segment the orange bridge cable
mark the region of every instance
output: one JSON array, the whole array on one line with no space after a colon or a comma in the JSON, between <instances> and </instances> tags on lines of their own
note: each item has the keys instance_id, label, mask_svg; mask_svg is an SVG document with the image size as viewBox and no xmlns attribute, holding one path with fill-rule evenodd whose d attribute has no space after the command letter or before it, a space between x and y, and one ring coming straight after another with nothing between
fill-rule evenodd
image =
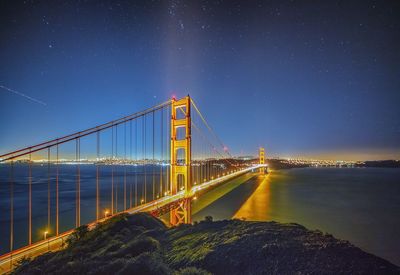
<instances>
[{"instance_id":1,"label":"orange bridge cable","mask_svg":"<svg viewBox=\"0 0 400 275\"><path fill-rule=\"evenodd\" d=\"M78 166L76 161L76 175L75 192L75 223L75 227L79 227L77 226L78 222L77 214L78 204L78 178ZM75 143L76 141L75 150L75 158L77 162L78 157L77 154L78 156L77 150L78 152L77 146L78 148L77 140L76 138Z\"/></svg>"},{"instance_id":2,"label":"orange bridge cable","mask_svg":"<svg viewBox=\"0 0 400 275\"><path fill-rule=\"evenodd\" d=\"M119 179L118 175L119 167L118 163L117 164L116 167L116 174L115 191L115 213L118 213L118 197ZM116 125L115 130L116 135L115 140L116 140L115 145L115 155L116 161L118 162L118 129L118 125Z\"/></svg>"},{"instance_id":3,"label":"orange bridge cable","mask_svg":"<svg viewBox=\"0 0 400 275\"><path fill-rule=\"evenodd\" d=\"M169 122L171 117L171 112L169 108L168 108L166 113L166 123L167 121L166 136L166 159L168 164L166 167L166 190L167 192L171 191L170 172L170 163L171 165L170 156L170 146L167 145L169 144L171 137L171 126Z\"/></svg>"},{"instance_id":4,"label":"orange bridge cable","mask_svg":"<svg viewBox=\"0 0 400 275\"><path fill-rule=\"evenodd\" d=\"M116 120L111 121L97 126L68 135L38 144L30 146L1 155L0 156L1 162L9 160L42 150L46 149L50 147L83 137L94 133L103 130L111 128L115 126L131 120L135 120L146 115L154 110L155 111L160 109L165 106L169 106L171 103L171 101L167 101L160 104L140 112L135 113Z\"/></svg>"},{"instance_id":5,"label":"orange bridge cable","mask_svg":"<svg viewBox=\"0 0 400 275\"><path fill-rule=\"evenodd\" d=\"M76 139L77 151L77 206L76 211L77 209L76 218L77 218L76 223L76 227L79 227L80 225L80 138L78 138Z\"/></svg>"},{"instance_id":6,"label":"orange bridge cable","mask_svg":"<svg viewBox=\"0 0 400 275\"><path fill-rule=\"evenodd\" d=\"M221 158L226 160L229 164L233 165L234 164L230 162L226 157L221 154L211 142L202 132L196 125L192 120L192 125L195 129L195 131L196 129L202 138L203 136L203 138L211 147L211 149L215 149L215 151L219 156L220 154Z\"/></svg>"},{"instance_id":7,"label":"orange bridge cable","mask_svg":"<svg viewBox=\"0 0 400 275\"><path fill-rule=\"evenodd\" d=\"M170 166L171 162L171 146L169 146L171 134L171 119L170 121L171 115L171 109L169 108L167 108L166 122L167 128L166 130L168 139L167 138L165 144L167 163L169 164L165 167L167 168L167 172L165 175L166 188L167 192L171 190L171 182L170 178L171 168Z\"/></svg>"},{"instance_id":8,"label":"orange bridge cable","mask_svg":"<svg viewBox=\"0 0 400 275\"><path fill-rule=\"evenodd\" d=\"M147 171L146 167L147 163L147 156L146 151L147 141L147 137L146 133L147 129L146 130L147 122L147 118L148 117L144 116L144 203L148 202L147 201Z\"/></svg>"},{"instance_id":9,"label":"orange bridge cable","mask_svg":"<svg viewBox=\"0 0 400 275\"><path fill-rule=\"evenodd\" d=\"M58 236L59 232L59 145L56 145L56 158L57 158L56 163L57 167L56 165L56 236Z\"/></svg>"},{"instance_id":10,"label":"orange bridge cable","mask_svg":"<svg viewBox=\"0 0 400 275\"><path fill-rule=\"evenodd\" d=\"M51 220L51 202L50 191L51 185L50 187L51 182L50 177L50 149L49 147L47 151L48 155L48 167L47 171L48 177L48 188L47 192L48 198L48 213L47 230L51 231L50 230Z\"/></svg>"},{"instance_id":11,"label":"orange bridge cable","mask_svg":"<svg viewBox=\"0 0 400 275\"><path fill-rule=\"evenodd\" d=\"M96 220L99 220L100 216L100 207L99 188L99 163L96 163ZM100 132L101 131L97 132L96 144L97 156L97 161L101 160L100 159Z\"/></svg>"},{"instance_id":12,"label":"orange bridge cable","mask_svg":"<svg viewBox=\"0 0 400 275\"><path fill-rule=\"evenodd\" d=\"M32 243L32 157L30 153L29 155L29 176L28 174L29 179L28 186L29 184L28 190L29 188L28 207L28 244L31 245Z\"/></svg>"},{"instance_id":13,"label":"orange bridge cable","mask_svg":"<svg viewBox=\"0 0 400 275\"><path fill-rule=\"evenodd\" d=\"M80 202L81 198L81 180L80 167L80 163L78 164L79 170L79 187L78 192L79 190L79 195L78 200L79 198L79 202L78 206L79 205L78 217L79 227L81 224L81 200ZM78 139L79 147L79 162L81 159L81 149L80 138Z\"/></svg>"},{"instance_id":14,"label":"orange bridge cable","mask_svg":"<svg viewBox=\"0 0 400 275\"><path fill-rule=\"evenodd\" d=\"M206 141L207 141L212 148L213 149L220 155L222 159L225 159L230 165L234 165L231 162L218 151L216 146L213 145L211 141L207 138L205 134L203 134L199 127L198 128L193 120L192 121L192 126L195 127L195 128L204 139ZM195 109L196 108L200 116L203 120L203 121L209 129L211 132L212 130L208 125L204 118L198 110L196 106L194 105ZM182 112L186 114L182 107L179 107ZM216 138L218 139L218 137L213 133ZM228 155L232 158L233 158L230 154ZM221 142L220 142L221 144L223 143ZM193 103L194 104L194 101Z\"/></svg>"},{"instance_id":15,"label":"orange bridge cable","mask_svg":"<svg viewBox=\"0 0 400 275\"><path fill-rule=\"evenodd\" d=\"M138 159L138 123L136 119L135 121L135 160L136 164L135 169L135 206L137 206L138 198L138 167L137 169Z\"/></svg>"},{"instance_id":16,"label":"orange bridge cable","mask_svg":"<svg viewBox=\"0 0 400 275\"><path fill-rule=\"evenodd\" d=\"M113 216L114 212L114 125L112 128L112 146L111 163L111 213Z\"/></svg>"},{"instance_id":17,"label":"orange bridge cable","mask_svg":"<svg viewBox=\"0 0 400 275\"><path fill-rule=\"evenodd\" d=\"M126 164L127 159L126 150L126 123L124 123L124 210L128 209L127 208L126 206L127 206L126 187L126 173L127 173L126 169L127 163Z\"/></svg>"},{"instance_id":18,"label":"orange bridge cable","mask_svg":"<svg viewBox=\"0 0 400 275\"><path fill-rule=\"evenodd\" d=\"M12 160L10 164L11 165L10 180L10 252L14 251L13 250L14 242L14 189L14 163Z\"/></svg>"},{"instance_id":19,"label":"orange bridge cable","mask_svg":"<svg viewBox=\"0 0 400 275\"><path fill-rule=\"evenodd\" d=\"M130 145L130 178L130 196L130 207L128 208L132 208L132 184L133 180L132 173L132 160L133 162L132 153L132 121L130 121L130 139L129 137Z\"/></svg>"},{"instance_id":20,"label":"orange bridge cable","mask_svg":"<svg viewBox=\"0 0 400 275\"><path fill-rule=\"evenodd\" d=\"M196 111L197 112L204 123L209 130L214 136L218 141L224 150L225 146L224 143L222 141L216 134L214 131L209 125L202 114L193 100L192 98L191 101L191 102ZM226 151L226 152L229 156L229 157L233 158L229 151Z\"/></svg>"},{"instance_id":21,"label":"orange bridge cable","mask_svg":"<svg viewBox=\"0 0 400 275\"><path fill-rule=\"evenodd\" d=\"M142 120L142 141L141 139L142 143L141 145L142 149L142 169L141 169L143 173L143 179L145 183L145 116ZM142 204L143 200L144 202L145 190L145 185L141 187L141 196L140 203Z\"/></svg>"},{"instance_id":22,"label":"orange bridge cable","mask_svg":"<svg viewBox=\"0 0 400 275\"><path fill-rule=\"evenodd\" d=\"M163 130L163 126L164 122L163 115L164 110L162 107L161 112L160 119L161 123L160 136L160 180L159 189L160 197L162 197L164 193L163 190L163 162L164 158L163 151L163 137L164 139Z\"/></svg>"},{"instance_id":23,"label":"orange bridge cable","mask_svg":"<svg viewBox=\"0 0 400 275\"><path fill-rule=\"evenodd\" d=\"M154 133L155 129L155 125L154 112L152 114L152 191L153 201L155 198L155 164L154 166L155 156L154 152L155 150L155 137Z\"/></svg>"},{"instance_id":24,"label":"orange bridge cable","mask_svg":"<svg viewBox=\"0 0 400 275\"><path fill-rule=\"evenodd\" d=\"M197 106L194 102L192 98L191 100L192 104L205 125L214 136L223 148L225 147L223 142L221 140L216 134L214 130L209 125L200 111ZM227 154L231 157L232 157L228 151Z\"/></svg>"}]
</instances>

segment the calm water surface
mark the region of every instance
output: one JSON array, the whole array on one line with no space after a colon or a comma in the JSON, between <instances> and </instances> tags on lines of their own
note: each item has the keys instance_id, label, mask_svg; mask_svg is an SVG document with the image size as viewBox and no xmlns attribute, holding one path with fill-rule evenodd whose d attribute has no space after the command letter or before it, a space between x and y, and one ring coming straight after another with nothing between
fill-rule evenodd
<instances>
[{"instance_id":1,"label":"calm water surface","mask_svg":"<svg viewBox=\"0 0 400 275\"><path fill-rule=\"evenodd\" d=\"M382 168L305 168L301 169L281 170L275 171L265 178L257 176L196 213L194 218L198 220L207 215L211 215L215 218L220 219L235 217L251 220L259 220L300 223L310 229L316 229L333 234L335 237L348 240L366 251L382 257L400 266L400 169ZM230 211L226 210L226 204L230 204Z\"/></svg>"},{"instance_id":2,"label":"calm water surface","mask_svg":"<svg viewBox=\"0 0 400 275\"><path fill-rule=\"evenodd\" d=\"M167 188L166 184L168 177L166 167L152 165L132 166L99 166L99 180L100 216L106 210L111 211L111 194L112 180L114 184L114 205L116 212L140 204L142 200L150 201L160 194L162 195ZM16 164L12 169L7 165L0 165L0 255L9 252L11 248L18 249L28 244L29 174L27 164ZM32 242L43 240L45 231L49 231L48 236L55 236L56 206L56 166L34 164L32 168ZM77 165L59 165L58 177L59 187L59 232L64 232L75 227ZM96 219L96 166L88 164L80 166L80 172L81 224L86 224ZM50 199L50 220L48 220L48 215L49 197ZM157 171L160 173L153 176L153 171ZM11 228L11 215L14 221ZM50 184L50 191L48 194L48 184ZM11 189L10 182L14 182ZM13 200L9 199L13 193ZM50 226L46 225L50 221Z\"/></svg>"}]
</instances>

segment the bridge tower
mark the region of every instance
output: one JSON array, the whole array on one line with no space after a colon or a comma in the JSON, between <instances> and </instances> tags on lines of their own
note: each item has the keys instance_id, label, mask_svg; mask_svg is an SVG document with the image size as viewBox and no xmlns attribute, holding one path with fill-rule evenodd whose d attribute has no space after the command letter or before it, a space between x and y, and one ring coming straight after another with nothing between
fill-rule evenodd
<instances>
[{"instance_id":1,"label":"bridge tower","mask_svg":"<svg viewBox=\"0 0 400 275\"><path fill-rule=\"evenodd\" d=\"M265 149L262 147L260 147L259 150L259 164L265 164ZM260 174L265 174L265 167L261 167L260 170Z\"/></svg>"},{"instance_id":2,"label":"bridge tower","mask_svg":"<svg viewBox=\"0 0 400 275\"><path fill-rule=\"evenodd\" d=\"M191 223L191 207L190 192L192 187L191 180L191 113L190 109L191 101L189 95L179 100L172 98L171 111L171 140L170 144L171 148L170 152L171 162L170 185L171 183L171 195L174 195L184 187L185 197L179 204L177 208L173 209L170 213L170 224L174 226L183 223ZM177 158L184 156L184 160Z\"/></svg>"}]
</instances>

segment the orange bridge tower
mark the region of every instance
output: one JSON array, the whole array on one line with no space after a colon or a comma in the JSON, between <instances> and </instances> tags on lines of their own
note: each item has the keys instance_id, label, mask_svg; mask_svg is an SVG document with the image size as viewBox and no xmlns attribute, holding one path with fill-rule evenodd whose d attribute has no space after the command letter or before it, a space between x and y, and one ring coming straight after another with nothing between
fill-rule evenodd
<instances>
[{"instance_id":1,"label":"orange bridge tower","mask_svg":"<svg viewBox=\"0 0 400 275\"><path fill-rule=\"evenodd\" d=\"M259 150L259 164L265 164L265 149L262 147L260 147ZM265 174L265 167L261 167L259 171L260 171L260 174Z\"/></svg>"},{"instance_id":2,"label":"orange bridge tower","mask_svg":"<svg viewBox=\"0 0 400 275\"><path fill-rule=\"evenodd\" d=\"M171 187L171 195L175 195L183 189L185 193L185 197L179 204L177 208L173 209L170 213L170 224L174 226L183 223L191 223L191 205L190 194L192 186L191 181L191 113L190 109L191 101L189 96L186 97L179 100L172 98L171 111L171 151L170 149L171 165L170 181Z\"/></svg>"}]
</instances>

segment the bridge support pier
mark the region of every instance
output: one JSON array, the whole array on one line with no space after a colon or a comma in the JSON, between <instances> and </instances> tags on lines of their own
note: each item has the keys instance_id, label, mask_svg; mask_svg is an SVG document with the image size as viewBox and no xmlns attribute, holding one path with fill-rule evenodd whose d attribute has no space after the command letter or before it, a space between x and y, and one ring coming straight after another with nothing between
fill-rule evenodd
<instances>
[{"instance_id":1,"label":"bridge support pier","mask_svg":"<svg viewBox=\"0 0 400 275\"><path fill-rule=\"evenodd\" d=\"M170 224L175 226L180 224L187 223L191 223L191 200L190 198L186 198L181 202L180 202L178 207L172 210L170 214Z\"/></svg>"},{"instance_id":2,"label":"bridge support pier","mask_svg":"<svg viewBox=\"0 0 400 275\"><path fill-rule=\"evenodd\" d=\"M183 223L191 223L191 207L190 192L192 187L191 180L191 114L190 109L191 101L189 96L179 100L172 99L171 110L171 169L170 177L171 189L171 195L175 195L176 193L184 190L185 194L185 200L176 208L170 211L170 224L173 226Z\"/></svg>"}]
</instances>

